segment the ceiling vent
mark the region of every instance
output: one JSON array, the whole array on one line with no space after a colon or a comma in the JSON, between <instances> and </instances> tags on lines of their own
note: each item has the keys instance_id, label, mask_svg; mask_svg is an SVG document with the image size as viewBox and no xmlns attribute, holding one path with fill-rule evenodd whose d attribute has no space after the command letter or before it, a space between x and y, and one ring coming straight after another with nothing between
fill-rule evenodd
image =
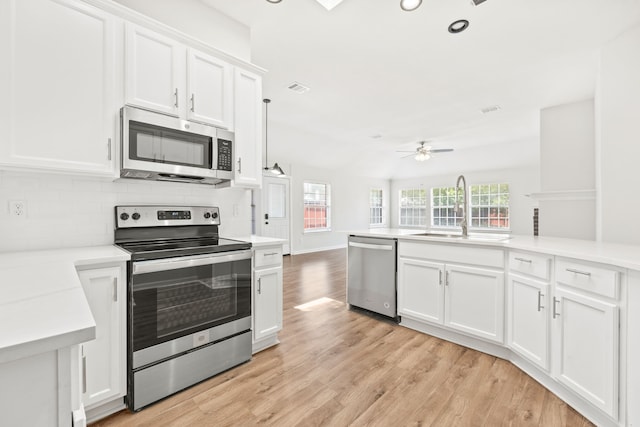
<instances>
[{"instance_id":1,"label":"ceiling vent","mask_svg":"<svg viewBox=\"0 0 640 427\"><path fill-rule=\"evenodd\" d=\"M483 114L486 114L498 111L501 109L500 106L496 105L491 106L485 107L480 110Z\"/></svg>"},{"instance_id":2,"label":"ceiling vent","mask_svg":"<svg viewBox=\"0 0 640 427\"><path fill-rule=\"evenodd\" d=\"M311 89L310 88L297 82L294 82L286 87L289 87L287 88L299 94L301 94L309 91Z\"/></svg>"}]
</instances>

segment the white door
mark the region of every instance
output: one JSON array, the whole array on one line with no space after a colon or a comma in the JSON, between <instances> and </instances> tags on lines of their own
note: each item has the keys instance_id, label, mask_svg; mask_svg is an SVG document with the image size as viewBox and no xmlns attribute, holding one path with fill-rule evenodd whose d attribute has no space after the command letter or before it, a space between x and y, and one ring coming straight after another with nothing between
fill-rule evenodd
<instances>
[{"instance_id":1,"label":"white door","mask_svg":"<svg viewBox=\"0 0 640 427\"><path fill-rule=\"evenodd\" d=\"M184 47L175 41L171 39L144 28L129 24L126 28L125 51L125 98L127 104L137 106L171 115L178 116L180 110L184 111L184 105L186 101L184 81L185 81L184 70L186 68Z\"/></svg>"},{"instance_id":2,"label":"white door","mask_svg":"<svg viewBox=\"0 0 640 427\"><path fill-rule=\"evenodd\" d=\"M193 49L188 50L188 87L187 118L190 120L205 123L224 128L231 129L232 122L232 67L223 61Z\"/></svg>"},{"instance_id":3,"label":"white door","mask_svg":"<svg viewBox=\"0 0 640 427\"><path fill-rule=\"evenodd\" d=\"M234 115L235 151L234 186L250 188L260 188L262 184L262 168L261 164L262 154L262 78L258 75L236 67L234 79Z\"/></svg>"},{"instance_id":4,"label":"white door","mask_svg":"<svg viewBox=\"0 0 640 427\"><path fill-rule=\"evenodd\" d=\"M278 238L286 240L283 246L283 254L290 254L290 181L288 177L275 177L263 175L262 200L262 212L259 220L261 223L261 230L260 234L264 236Z\"/></svg>"},{"instance_id":5,"label":"white door","mask_svg":"<svg viewBox=\"0 0 640 427\"><path fill-rule=\"evenodd\" d=\"M66 171L108 176L114 175L115 157L115 130L117 111L114 100L117 94L115 61L117 20L111 15L84 2L35 0L6 2L5 13L0 13L0 55L2 59L0 85L4 106L0 107L0 162L18 167Z\"/></svg>"},{"instance_id":6,"label":"white door","mask_svg":"<svg viewBox=\"0 0 640 427\"><path fill-rule=\"evenodd\" d=\"M443 324L444 292L443 277L444 273L444 264L412 259L399 258L398 263L398 314L410 318Z\"/></svg>"},{"instance_id":7,"label":"white door","mask_svg":"<svg viewBox=\"0 0 640 427\"><path fill-rule=\"evenodd\" d=\"M110 267L90 270L79 271L79 277L93 316L96 323L96 339L81 345L82 355L83 381L82 394L84 406L89 407L94 404L121 396L125 394L125 383L126 369L125 354L126 350L125 339L125 313L126 309L125 296L126 287L121 279L121 269L117 267Z\"/></svg>"},{"instance_id":8,"label":"white door","mask_svg":"<svg viewBox=\"0 0 640 427\"><path fill-rule=\"evenodd\" d=\"M549 310L549 284L513 275L510 275L508 289L508 346L543 369L548 370L549 322L550 317Z\"/></svg>"},{"instance_id":9,"label":"white door","mask_svg":"<svg viewBox=\"0 0 640 427\"><path fill-rule=\"evenodd\" d=\"M618 371L619 349L618 339L619 333L618 308L613 304L560 289L556 289L552 307L553 313L553 374L562 383L614 418L617 418L618 406Z\"/></svg>"},{"instance_id":10,"label":"white door","mask_svg":"<svg viewBox=\"0 0 640 427\"><path fill-rule=\"evenodd\" d=\"M282 267L276 267L268 269L255 271L255 291L254 296L255 302L254 319L254 340L257 341L282 329Z\"/></svg>"},{"instance_id":11,"label":"white door","mask_svg":"<svg viewBox=\"0 0 640 427\"><path fill-rule=\"evenodd\" d=\"M480 268L452 265L447 265L445 272L445 326L499 343L503 343L504 337L504 272L497 271Z\"/></svg>"}]
</instances>

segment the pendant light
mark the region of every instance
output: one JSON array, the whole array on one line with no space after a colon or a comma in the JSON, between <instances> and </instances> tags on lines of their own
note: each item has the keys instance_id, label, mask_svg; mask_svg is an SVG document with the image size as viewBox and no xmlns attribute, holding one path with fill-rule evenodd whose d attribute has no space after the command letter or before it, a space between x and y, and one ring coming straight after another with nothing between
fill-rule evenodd
<instances>
[{"instance_id":1,"label":"pendant light","mask_svg":"<svg viewBox=\"0 0 640 427\"><path fill-rule=\"evenodd\" d=\"M272 168L268 167L268 108L268 104L272 101L269 99L262 99L265 104L265 165L264 170L269 172L276 176L284 177L286 175L280 166L275 162Z\"/></svg>"}]
</instances>

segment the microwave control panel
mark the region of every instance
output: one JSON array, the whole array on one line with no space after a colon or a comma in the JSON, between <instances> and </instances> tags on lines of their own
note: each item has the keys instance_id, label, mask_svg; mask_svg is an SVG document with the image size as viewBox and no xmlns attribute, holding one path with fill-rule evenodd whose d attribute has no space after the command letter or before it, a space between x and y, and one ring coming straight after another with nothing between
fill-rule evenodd
<instances>
[{"instance_id":1,"label":"microwave control panel","mask_svg":"<svg viewBox=\"0 0 640 427\"><path fill-rule=\"evenodd\" d=\"M218 148L217 165L216 169L226 171L232 171L233 154L232 151L232 142L228 140L218 139Z\"/></svg>"}]
</instances>

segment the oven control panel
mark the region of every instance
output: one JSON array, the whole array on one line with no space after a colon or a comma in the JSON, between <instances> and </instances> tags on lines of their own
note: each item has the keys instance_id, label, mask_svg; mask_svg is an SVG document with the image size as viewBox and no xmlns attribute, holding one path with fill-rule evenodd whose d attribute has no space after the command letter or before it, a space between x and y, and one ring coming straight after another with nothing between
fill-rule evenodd
<instances>
[{"instance_id":1,"label":"oven control panel","mask_svg":"<svg viewBox=\"0 0 640 427\"><path fill-rule=\"evenodd\" d=\"M189 207L163 206L115 206L116 228L156 227L161 226L200 225L220 225L220 215L218 207L193 206Z\"/></svg>"}]
</instances>

